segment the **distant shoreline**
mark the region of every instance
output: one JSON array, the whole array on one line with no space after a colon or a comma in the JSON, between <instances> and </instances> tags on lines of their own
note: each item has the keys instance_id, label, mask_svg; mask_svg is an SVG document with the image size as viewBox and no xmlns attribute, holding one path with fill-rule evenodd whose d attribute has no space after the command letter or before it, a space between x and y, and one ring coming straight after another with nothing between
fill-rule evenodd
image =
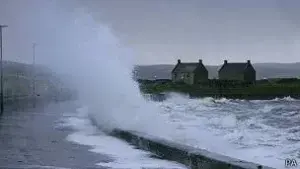
<instances>
[{"instance_id":1,"label":"distant shoreline","mask_svg":"<svg viewBox=\"0 0 300 169\"><path fill-rule=\"evenodd\" d=\"M296 77L300 78L300 62L296 62L294 63L253 63L253 65L256 71L256 75L257 79L272 78L287 78ZM150 80L159 79L171 79L171 72L175 66L176 63L172 64L168 64L146 65L136 65L134 69L136 77L140 79L152 79ZM217 78L218 76L218 69L219 69L221 65L205 65L209 73L209 77L210 79Z\"/></svg>"}]
</instances>

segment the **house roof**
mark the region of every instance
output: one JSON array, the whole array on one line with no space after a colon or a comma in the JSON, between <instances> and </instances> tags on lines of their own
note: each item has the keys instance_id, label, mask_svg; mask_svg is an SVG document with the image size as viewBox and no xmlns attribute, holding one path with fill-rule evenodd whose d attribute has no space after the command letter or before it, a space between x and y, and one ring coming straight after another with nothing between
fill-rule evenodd
<instances>
[{"instance_id":1,"label":"house roof","mask_svg":"<svg viewBox=\"0 0 300 169\"><path fill-rule=\"evenodd\" d=\"M197 63L178 63L175 68L174 68L172 72L175 73L181 72L182 73L187 73L194 72L198 66L201 66L201 69L205 68L204 69L206 70L205 66L201 63L195 62Z\"/></svg>"},{"instance_id":2,"label":"house roof","mask_svg":"<svg viewBox=\"0 0 300 169\"><path fill-rule=\"evenodd\" d=\"M173 72L175 73L178 72L183 72L185 73L192 72L197 68L198 64L199 63L180 63L178 64L177 64Z\"/></svg>"},{"instance_id":3,"label":"house roof","mask_svg":"<svg viewBox=\"0 0 300 169\"><path fill-rule=\"evenodd\" d=\"M243 73L246 68L247 68L248 64L249 63L225 63L227 64L223 64L223 66L218 70L220 71L233 72L238 73L236 72Z\"/></svg>"}]
</instances>

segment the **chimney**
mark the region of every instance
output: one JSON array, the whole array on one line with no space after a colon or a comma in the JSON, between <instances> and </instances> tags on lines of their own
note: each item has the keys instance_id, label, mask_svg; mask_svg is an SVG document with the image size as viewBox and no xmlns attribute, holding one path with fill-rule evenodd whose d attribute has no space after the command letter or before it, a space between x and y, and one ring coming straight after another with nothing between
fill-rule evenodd
<instances>
[{"instance_id":1,"label":"chimney","mask_svg":"<svg viewBox=\"0 0 300 169\"><path fill-rule=\"evenodd\" d=\"M201 58L200 60L199 58L199 64L202 64L203 63Z\"/></svg>"},{"instance_id":2,"label":"chimney","mask_svg":"<svg viewBox=\"0 0 300 169\"><path fill-rule=\"evenodd\" d=\"M181 61L179 58L177 62L179 63L177 64L181 63Z\"/></svg>"},{"instance_id":3,"label":"chimney","mask_svg":"<svg viewBox=\"0 0 300 169\"><path fill-rule=\"evenodd\" d=\"M224 60L224 64L227 64L229 62L226 60Z\"/></svg>"},{"instance_id":4,"label":"chimney","mask_svg":"<svg viewBox=\"0 0 300 169\"><path fill-rule=\"evenodd\" d=\"M251 64L251 61L249 60L246 61L248 62L246 63Z\"/></svg>"}]
</instances>

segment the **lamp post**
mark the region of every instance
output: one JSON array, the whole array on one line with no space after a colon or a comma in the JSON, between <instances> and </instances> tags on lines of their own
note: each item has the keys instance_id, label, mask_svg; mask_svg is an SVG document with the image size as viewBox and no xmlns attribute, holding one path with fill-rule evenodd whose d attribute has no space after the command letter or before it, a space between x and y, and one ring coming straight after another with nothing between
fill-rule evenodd
<instances>
[{"instance_id":1,"label":"lamp post","mask_svg":"<svg viewBox=\"0 0 300 169\"><path fill-rule=\"evenodd\" d=\"M36 85L35 80L36 76L35 78L36 74L35 69L35 55L36 43L33 43L32 46L33 53L31 54L33 54L32 57L33 60L31 61L33 61L32 66L33 73L32 74L32 86L33 84L32 88L33 92L32 90L33 94L32 92L33 96L33 104L35 108L36 102L36 93L35 89L36 91Z\"/></svg>"},{"instance_id":2,"label":"lamp post","mask_svg":"<svg viewBox=\"0 0 300 169\"><path fill-rule=\"evenodd\" d=\"M1 58L0 56L1 73L1 76L0 74L1 78L0 82L1 84L1 92L0 90L1 104L0 102L1 106L1 110L0 115L2 115L4 110L4 101L3 86L3 51L2 36L2 28L9 27L6 25L0 25L0 49L1 49L0 54Z\"/></svg>"}]
</instances>

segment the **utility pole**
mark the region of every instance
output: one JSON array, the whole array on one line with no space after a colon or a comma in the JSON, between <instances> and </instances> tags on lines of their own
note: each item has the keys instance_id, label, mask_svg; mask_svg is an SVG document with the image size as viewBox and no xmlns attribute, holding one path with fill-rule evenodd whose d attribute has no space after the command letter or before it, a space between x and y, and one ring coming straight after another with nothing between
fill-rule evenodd
<instances>
[{"instance_id":1,"label":"utility pole","mask_svg":"<svg viewBox=\"0 0 300 169\"><path fill-rule=\"evenodd\" d=\"M0 44L1 48L0 46L1 50L0 52L1 58L0 57L1 73L1 81L0 79L1 87L0 95L1 99L1 110L0 115L2 115L4 111L4 101L3 86L3 50L2 35L2 28L9 27L6 25L0 25Z\"/></svg>"},{"instance_id":2,"label":"utility pole","mask_svg":"<svg viewBox=\"0 0 300 169\"><path fill-rule=\"evenodd\" d=\"M32 90L33 94L32 92L33 96L33 104L35 108L36 102L36 90L35 92L36 88L36 84L35 79L36 78L35 75L36 77L35 62L35 53L36 43L33 43L32 46L33 53L31 54L33 54L32 57L33 61L32 59L32 73L33 71L32 76L32 88L33 92Z\"/></svg>"}]
</instances>

